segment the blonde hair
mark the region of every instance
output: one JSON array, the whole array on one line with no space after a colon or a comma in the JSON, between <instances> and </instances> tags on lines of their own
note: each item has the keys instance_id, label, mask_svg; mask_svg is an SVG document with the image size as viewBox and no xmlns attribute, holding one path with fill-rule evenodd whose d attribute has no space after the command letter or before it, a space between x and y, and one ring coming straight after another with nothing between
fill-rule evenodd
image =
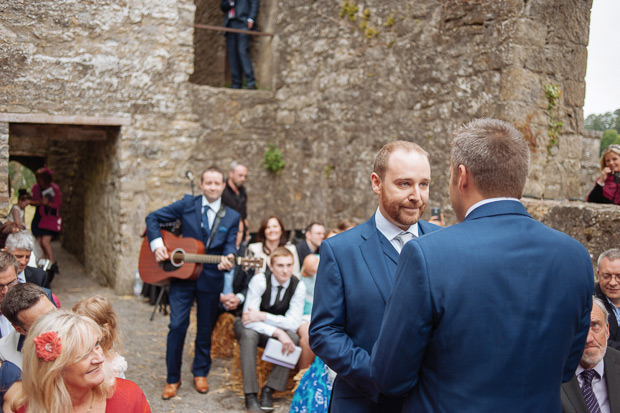
<instances>
[{"instance_id":1,"label":"blonde hair","mask_svg":"<svg viewBox=\"0 0 620 413\"><path fill-rule=\"evenodd\" d=\"M104 355L108 358L110 352L113 348L116 352L120 352L120 340L116 331L117 327L117 316L108 298L101 295L97 295L82 300L75 304L73 311L81 315L88 317L97 323L101 329L102 333L102 337L100 343L104 351Z\"/></svg>"},{"instance_id":2,"label":"blonde hair","mask_svg":"<svg viewBox=\"0 0 620 413\"><path fill-rule=\"evenodd\" d=\"M81 360L93 350L93 334L102 335L99 327L93 320L66 310L59 309L43 315L34 323L26 338L23 349L22 388L16 397L12 405L13 411L26 403L28 413L64 413L73 411L71 398L65 384L62 374L65 367ZM37 357L35 344L33 339L45 332L55 331L60 338L61 348L60 355L53 361L45 361ZM106 398L113 393L115 378L104 368L104 381L93 389L95 398Z\"/></svg>"},{"instance_id":3,"label":"blonde hair","mask_svg":"<svg viewBox=\"0 0 620 413\"><path fill-rule=\"evenodd\" d=\"M611 144L604 149L600 159L600 166L601 172L605 167L605 157L610 153L615 153L619 155L620 155L620 145L616 144Z\"/></svg>"}]
</instances>

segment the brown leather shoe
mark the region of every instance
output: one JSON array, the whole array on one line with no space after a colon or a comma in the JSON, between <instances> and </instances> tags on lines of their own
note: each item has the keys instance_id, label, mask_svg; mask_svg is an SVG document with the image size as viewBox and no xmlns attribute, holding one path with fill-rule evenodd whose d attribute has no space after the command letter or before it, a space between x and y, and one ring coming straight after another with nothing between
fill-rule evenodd
<instances>
[{"instance_id":1,"label":"brown leather shoe","mask_svg":"<svg viewBox=\"0 0 620 413\"><path fill-rule=\"evenodd\" d=\"M162 399L167 400L175 396L176 396L178 388L179 388L181 384L180 380L179 382L174 384L166 383L162 394Z\"/></svg>"},{"instance_id":2,"label":"brown leather shoe","mask_svg":"<svg viewBox=\"0 0 620 413\"><path fill-rule=\"evenodd\" d=\"M207 393L209 389L209 386L206 377L194 377L195 386L197 391L200 393Z\"/></svg>"}]
</instances>

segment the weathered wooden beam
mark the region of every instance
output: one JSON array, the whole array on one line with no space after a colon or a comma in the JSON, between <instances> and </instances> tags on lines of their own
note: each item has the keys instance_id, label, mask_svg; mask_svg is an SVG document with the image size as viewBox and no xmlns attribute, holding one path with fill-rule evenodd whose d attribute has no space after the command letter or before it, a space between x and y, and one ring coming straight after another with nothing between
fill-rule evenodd
<instances>
[{"instance_id":1,"label":"weathered wooden beam","mask_svg":"<svg viewBox=\"0 0 620 413\"><path fill-rule=\"evenodd\" d=\"M200 24L194 24L195 29L196 28L215 31L229 32L234 33L246 34L254 36L273 36L272 33L249 30L238 29L220 26L216 26Z\"/></svg>"},{"instance_id":2,"label":"weathered wooden beam","mask_svg":"<svg viewBox=\"0 0 620 413\"><path fill-rule=\"evenodd\" d=\"M0 122L31 123L59 124L74 125L114 126L126 126L131 124L131 117L100 117L96 116L62 115L56 115L29 113L0 113Z\"/></svg>"}]
</instances>

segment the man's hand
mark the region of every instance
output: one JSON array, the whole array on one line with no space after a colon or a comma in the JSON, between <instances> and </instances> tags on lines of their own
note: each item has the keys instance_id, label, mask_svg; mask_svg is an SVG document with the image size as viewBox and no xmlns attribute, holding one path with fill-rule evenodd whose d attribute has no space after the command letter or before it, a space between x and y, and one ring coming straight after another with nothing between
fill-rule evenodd
<instances>
[{"instance_id":1,"label":"man's hand","mask_svg":"<svg viewBox=\"0 0 620 413\"><path fill-rule=\"evenodd\" d=\"M273 337L277 338L282 344L282 354L286 355L291 353L295 350L295 345L291 338L290 338L286 332L281 329L277 328L273 334Z\"/></svg>"},{"instance_id":2,"label":"man's hand","mask_svg":"<svg viewBox=\"0 0 620 413\"><path fill-rule=\"evenodd\" d=\"M160 262L165 261L169 259L169 255L167 249L164 247L158 247L154 252L156 262Z\"/></svg>"},{"instance_id":3,"label":"man's hand","mask_svg":"<svg viewBox=\"0 0 620 413\"><path fill-rule=\"evenodd\" d=\"M240 302L239 298L234 294L233 293L229 293L227 294L222 294L220 297L220 301L225 308L225 309L229 311L234 310L237 308Z\"/></svg>"},{"instance_id":4,"label":"man's hand","mask_svg":"<svg viewBox=\"0 0 620 413\"><path fill-rule=\"evenodd\" d=\"M229 254L229 255L221 257L221 260L217 268L222 271L227 271L233 268L235 264L231 261L235 259L233 254Z\"/></svg>"},{"instance_id":5,"label":"man's hand","mask_svg":"<svg viewBox=\"0 0 620 413\"><path fill-rule=\"evenodd\" d=\"M242 321L244 325L246 325L253 322L260 322L265 321L266 317L265 313L248 307L248 311L244 312L242 315Z\"/></svg>"},{"instance_id":6,"label":"man's hand","mask_svg":"<svg viewBox=\"0 0 620 413\"><path fill-rule=\"evenodd\" d=\"M252 20L248 20L248 28L250 31L253 27L254 23Z\"/></svg>"}]
</instances>

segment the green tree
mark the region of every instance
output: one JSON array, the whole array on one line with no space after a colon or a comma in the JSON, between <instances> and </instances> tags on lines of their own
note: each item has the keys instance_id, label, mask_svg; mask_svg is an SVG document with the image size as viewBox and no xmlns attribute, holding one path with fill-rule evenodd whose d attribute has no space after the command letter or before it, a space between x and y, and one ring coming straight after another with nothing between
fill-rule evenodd
<instances>
[{"instance_id":1,"label":"green tree","mask_svg":"<svg viewBox=\"0 0 620 413\"><path fill-rule=\"evenodd\" d=\"M584 129L588 130L592 130L605 131L611 129L616 129L618 132L619 121L620 109L613 112L608 112L604 114L592 114L588 116L585 120Z\"/></svg>"},{"instance_id":2,"label":"green tree","mask_svg":"<svg viewBox=\"0 0 620 413\"><path fill-rule=\"evenodd\" d=\"M608 146L612 144L620 144L620 134L614 129L609 129L603 132L603 137L601 138L600 149L599 155L602 154L603 150Z\"/></svg>"}]
</instances>

